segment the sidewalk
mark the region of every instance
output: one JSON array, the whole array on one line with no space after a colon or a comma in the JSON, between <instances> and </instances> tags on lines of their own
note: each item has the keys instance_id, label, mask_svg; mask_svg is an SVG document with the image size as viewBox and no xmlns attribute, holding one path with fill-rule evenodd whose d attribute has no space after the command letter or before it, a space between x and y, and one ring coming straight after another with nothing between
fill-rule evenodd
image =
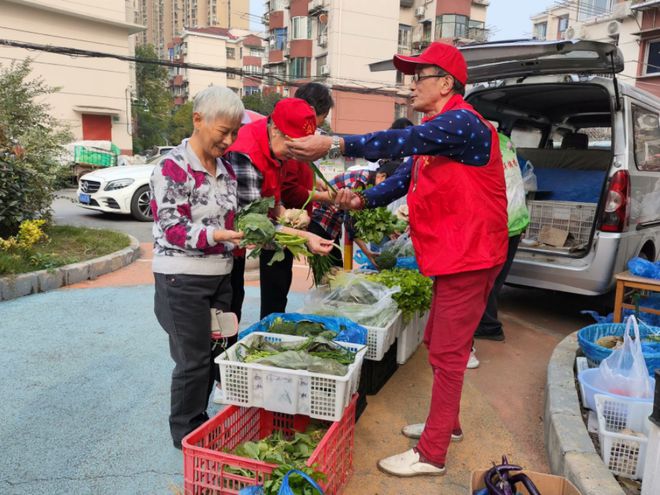
<instances>
[{"instance_id":1,"label":"sidewalk","mask_svg":"<svg viewBox=\"0 0 660 495\"><path fill-rule=\"evenodd\" d=\"M166 336L153 317L153 279L148 258L151 246L144 243L142 259L114 273L60 290L1 303L0 364L6 375L0 390L4 399L0 406L0 415L6 419L0 429L4 457L0 462L0 493L97 494L169 494L182 485L182 454L171 447L168 434L169 378L172 368ZM428 410L431 375L424 349L420 348L377 395L368 397L368 407L355 428L354 474L344 494L367 495L421 494L466 495L471 470L487 467L506 453L511 461L530 469L548 472L543 443L542 415L547 361L563 334L506 314L501 314L506 327L507 343L476 341L481 368L467 371L461 411L465 440L450 447L447 476L440 478L395 479L379 472L375 464L379 458L403 451L415 444L398 433L404 424L423 421ZM305 266L297 266L289 310L300 308L310 284ZM244 325L258 319L258 281L248 283Z\"/></svg>"}]
</instances>

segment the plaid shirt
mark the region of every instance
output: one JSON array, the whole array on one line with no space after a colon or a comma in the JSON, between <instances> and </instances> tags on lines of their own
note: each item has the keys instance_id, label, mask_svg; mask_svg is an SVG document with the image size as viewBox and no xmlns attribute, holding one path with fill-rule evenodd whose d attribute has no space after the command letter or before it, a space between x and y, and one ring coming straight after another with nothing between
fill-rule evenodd
<instances>
[{"instance_id":1,"label":"plaid shirt","mask_svg":"<svg viewBox=\"0 0 660 495\"><path fill-rule=\"evenodd\" d=\"M323 204L315 204L312 216L312 221L319 225L332 239L336 239L341 233L342 224L347 220L346 212L333 205ZM372 174L370 170L356 170L358 171L347 172L335 176L330 182L335 188L340 189L348 188L351 189L363 189L367 187ZM347 222L347 229L351 232L350 222Z\"/></svg>"},{"instance_id":2,"label":"plaid shirt","mask_svg":"<svg viewBox=\"0 0 660 495\"><path fill-rule=\"evenodd\" d=\"M248 156L242 153L236 152L230 152L226 157L234 169L237 179L237 185L238 207L240 209L255 201L261 199L261 193L263 178L262 174L253 164Z\"/></svg>"}]
</instances>

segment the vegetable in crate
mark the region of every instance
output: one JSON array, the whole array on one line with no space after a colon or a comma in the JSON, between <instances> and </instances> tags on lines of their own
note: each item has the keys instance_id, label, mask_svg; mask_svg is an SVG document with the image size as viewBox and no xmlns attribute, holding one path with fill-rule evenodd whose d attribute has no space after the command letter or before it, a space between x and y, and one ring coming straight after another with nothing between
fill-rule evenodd
<instances>
[{"instance_id":1,"label":"vegetable in crate","mask_svg":"<svg viewBox=\"0 0 660 495\"><path fill-rule=\"evenodd\" d=\"M432 293L433 283L431 279L414 270L397 269L383 270L377 274L369 275L369 279L379 282L388 287L399 287L400 291L391 295L402 312L404 320L409 321L414 317L417 312L425 312L430 308L432 299Z\"/></svg>"},{"instance_id":2,"label":"vegetable in crate","mask_svg":"<svg viewBox=\"0 0 660 495\"><path fill-rule=\"evenodd\" d=\"M268 332L308 337L321 336L330 340L336 337L336 333L328 329L321 323L309 321L300 321L296 322L283 320L281 317L276 317L270 327Z\"/></svg>"},{"instance_id":3,"label":"vegetable in crate","mask_svg":"<svg viewBox=\"0 0 660 495\"><path fill-rule=\"evenodd\" d=\"M325 434L327 430L320 425L312 424L304 433L295 432L293 436L287 439L281 431L276 431L271 435L259 441L251 441L242 443L233 450L232 454L242 457L275 464L278 466L272 473L269 479L264 482L264 495L277 495L284 477L290 469L298 469L306 473L316 481L325 479L325 475L306 465L307 461ZM302 477L289 477L289 485L295 493L302 495L313 495L311 489L302 482ZM243 474L248 477L254 477L254 473L244 469L224 468L239 474Z\"/></svg>"},{"instance_id":4,"label":"vegetable in crate","mask_svg":"<svg viewBox=\"0 0 660 495\"><path fill-rule=\"evenodd\" d=\"M380 243L386 237L397 232L402 233L407 227L407 222L399 220L387 208L381 207L350 212L355 233L355 237L367 242Z\"/></svg>"}]
</instances>

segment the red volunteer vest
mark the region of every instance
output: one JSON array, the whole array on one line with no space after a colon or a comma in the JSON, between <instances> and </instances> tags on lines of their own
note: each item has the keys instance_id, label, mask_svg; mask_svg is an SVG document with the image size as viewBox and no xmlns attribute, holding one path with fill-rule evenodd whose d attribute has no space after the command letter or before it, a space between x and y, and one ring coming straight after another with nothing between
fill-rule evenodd
<instances>
[{"instance_id":1,"label":"red volunteer vest","mask_svg":"<svg viewBox=\"0 0 660 495\"><path fill-rule=\"evenodd\" d=\"M503 263L506 259L508 242L506 185L497 132L491 124L480 116L460 95L454 95L440 112L462 109L474 112L491 131L490 161L484 166L465 165L444 156L415 156L408 199L411 234L420 270L425 276L440 276L490 268ZM424 119L431 120L437 116Z\"/></svg>"},{"instance_id":2,"label":"red volunteer vest","mask_svg":"<svg viewBox=\"0 0 660 495\"><path fill-rule=\"evenodd\" d=\"M281 197L282 163L273 157L270 148L267 129L268 119L264 118L245 125L240 128L236 141L228 148L227 152L236 152L244 154L248 156L255 167L261 172L263 179L261 192L263 198L274 196L276 203L280 201Z\"/></svg>"}]
</instances>

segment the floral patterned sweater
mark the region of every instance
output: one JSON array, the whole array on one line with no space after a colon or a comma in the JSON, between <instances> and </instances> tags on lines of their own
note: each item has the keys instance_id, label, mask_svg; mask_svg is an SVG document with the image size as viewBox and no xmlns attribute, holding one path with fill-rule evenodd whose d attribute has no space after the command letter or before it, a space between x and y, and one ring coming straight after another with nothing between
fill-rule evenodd
<instances>
[{"instance_id":1,"label":"floral patterned sweater","mask_svg":"<svg viewBox=\"0 0 660 495\"><path fill-rule=\"evenodd\" d=\"M154 245L153 272L167 274L220 275L230 274L233 264L232 245L228 243L218 243L214 241L214 231L233 229L237 203L237 183L234 171L228 162L218 159L215 178L205 169L185 139L181 144L174 149L155 167L150 180L152 194L151 207L154 217L153 233Z\"/></svg>"}]
</instances>

